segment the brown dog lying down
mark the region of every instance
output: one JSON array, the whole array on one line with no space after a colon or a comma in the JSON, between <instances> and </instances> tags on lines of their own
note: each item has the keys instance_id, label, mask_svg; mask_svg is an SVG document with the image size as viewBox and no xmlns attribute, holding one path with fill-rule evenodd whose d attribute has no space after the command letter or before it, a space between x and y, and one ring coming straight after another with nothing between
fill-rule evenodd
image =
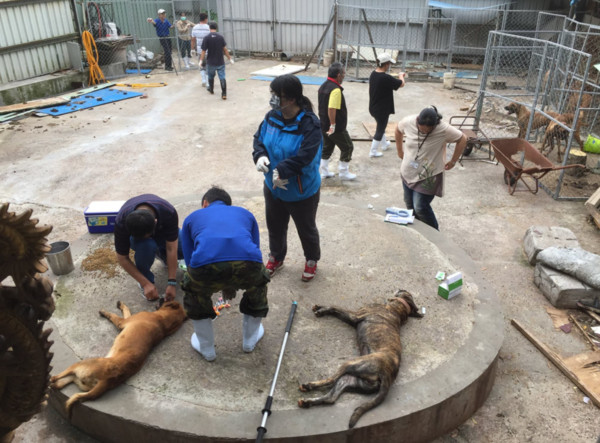
<instances>
[{"instance_id":1,"label":"brown dog lying down","mask_svg":"<svg viewBox=\"0 0 600 443\"><path fill-rule=\"evenodd\" d=\"M152 348L164 338L178 330L186 318L185 311L179 303L174 301L164 303L156 312L142 312L132 315L126 305L119 301L116 306L123 312L123 317L102 310L98 313L109 320L121 331L116 338L112 347L105 358L91 358L75 363L64 371L50 379L52 388L61 389L72 382L76 383L79 388L87 392L74 394L66 401L65 408L70 418L72 408L75 403L98 398L105 392L120 385L141 369Z\"/></svg>"},{"instance_id":2,"label":"brown dog lying down","mask_svg":"<svg viewBox=\"0 0 600 443\"><path fill-rule=\"evenodd\" d=\"M531 113L528 108L520 104L512 102L507 106L505 106L505 110L510 114L515 114L517 118L517 122L519 129L518 138L523 138L525 137ZM532 124L531 130L534 130L549 124L550 120L541 113L536 112ZM547 114L555 118L560 114L549 110L544 110Z\"/></svg>"},{"instance_id":3,"label":"brown dog lying down","mask_svg":"<svg viewBox=\"0 0 600 443\"><path fill-rule=\"evenodd\" d=\"M332 315L357 329L358 343L361 356L345 362L331 378L300 385L300 390L304 392L319 388L332 388L325 396L312 399L301 399L297 402L300 407L307 408L313 405L333 404L345 390L367 394L378 393L373 399L356 408L349 421L349 428L353 427L364 413L380 404L386 397L399 371L402 347L399 333L401 325L406 322L409 316L422 317L410 293L400 289L386 304L372 304L353 312L341 308L314 306L313 311L317 317Z\"/></svg>"}]
</instances>

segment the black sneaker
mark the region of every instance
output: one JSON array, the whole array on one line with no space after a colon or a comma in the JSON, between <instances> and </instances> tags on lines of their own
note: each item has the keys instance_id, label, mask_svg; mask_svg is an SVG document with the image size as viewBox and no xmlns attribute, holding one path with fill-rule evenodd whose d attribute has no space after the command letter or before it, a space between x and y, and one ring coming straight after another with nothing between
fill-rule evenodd
<instances>
[{"instance_id":1,"label":"black sneaker","mask_svg":"<svg viewBox=\"0 0 600 443\"><path fill-rule=\"evenodd\" d=\"M173 67L168 67L164 69L167 71L173 71Z\"/></svg>"}]
</instances>

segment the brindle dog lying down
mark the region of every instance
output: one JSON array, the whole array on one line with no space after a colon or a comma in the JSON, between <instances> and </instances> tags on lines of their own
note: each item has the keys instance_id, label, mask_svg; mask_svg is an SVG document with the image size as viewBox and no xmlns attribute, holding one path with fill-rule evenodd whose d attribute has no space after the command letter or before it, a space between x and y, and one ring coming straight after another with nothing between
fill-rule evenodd
<instances>
[{"instance_id":1,"label":"brindle dog lying down","mask_svg":"<svg viewBox=\"0 0 600 443\"><path fill-rule=\"evenodd\" d=\"M317 317L332 315L356 328L358 337L358 343L361 356L348 361L342 365L332 377L322 380L300 385L300 390L304 392L319 388L332 388L325 396L312 399L301 399L297 402L300 407L307 408L313 405L333 404L344 391L358 392L367 394L378 393L374 398L355 409L349 421L349 428L353 427L364 413L380 404L386 397L397 376L400 364L402 348L399 331L401 326L410 317L422 317L410 293L400 289L386 304L372 304L353 312L341 308L314 306L313 311Z\"/></svg>"},{"instance_id":2,"label":"brindle dog lying down","mask_svg":"<svg viewBox=\"0 0 600 443\"><path fill-rule=\"evenodd\" d=\"M117 306L123 313L123 317L103 310L99 311L100 315L108 319L121 331L116 338L112 347L105 358L91 358L75 363L64 371L50 379L52 389L61 389L74 381L81 390L87 392L74 394L66 401L65 408L69 418L75 403L98 398L105 392L120 385L141 369L153 347L164 338L178 330L186 318L185 311L179 303L174 301L164 303L159 309L153 312L140 312L132 316L129 309L124 303L118 301Z\"/></svg>"}]
</instances>

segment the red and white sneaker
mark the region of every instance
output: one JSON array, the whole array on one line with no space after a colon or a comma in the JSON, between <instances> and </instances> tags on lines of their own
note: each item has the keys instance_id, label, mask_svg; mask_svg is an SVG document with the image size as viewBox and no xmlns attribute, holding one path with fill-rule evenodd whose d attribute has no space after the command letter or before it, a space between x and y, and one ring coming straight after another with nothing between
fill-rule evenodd
<instances>
[{"instance_id":1,"label":"red and white sneaker","mask_svg":"<svg viewBox=\"0 0 600 443\"><path fill-rule=\"evenodd\" d=\"M302 281L303 281L307 282L312 280L315 276L317 267L317 262L313 260L308 260L305 265L305 267L304 271L302 275Z\"/></svg>"},{"instance_id":2,"label":"red and white sneaker","mask_svg":"<svg viewBox=\"0 0 600 443\"><path fill-rule=\"evenodd\" d=\"M280 261L276 260L273 256L270 256L268 261L266 265L266 268L269 273L269 276L273 276L275 272L279 269L283 267L284 263L283 259Z\"/></svg>"}]
</instances>

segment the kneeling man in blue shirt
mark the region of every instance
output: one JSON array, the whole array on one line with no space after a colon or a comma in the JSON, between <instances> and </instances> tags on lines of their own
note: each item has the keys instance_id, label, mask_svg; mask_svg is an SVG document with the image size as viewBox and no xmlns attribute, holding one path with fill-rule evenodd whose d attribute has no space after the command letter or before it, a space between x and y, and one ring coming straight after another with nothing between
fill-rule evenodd
<instances>
[{"instance_id":1,"label":"kneeling man in blue shirt","mask_svg":"<svg viewBox=\"0 0 600 443\"><path fill-rule=\"evenodd\" d=\"M202 197L202 208L192 213L185 219L180 235L180 239L187 270L184 276L182 287L184 291L184 305L188 317L193 321L194 333L191 338L192 347L208 361L213 361L216 357L212 320L216 317L211 298L213 293L222 291L225 299L233 298L237 289L245 289L240 305L240 310L243 314L243 350L250 353L265 333L261 321L268 313L267 288L270 278L262 260L260 246L258 225L254 216L246 209L231 205L231 196L224 190L214 186Z\"/></svg>"}]
</instances>

